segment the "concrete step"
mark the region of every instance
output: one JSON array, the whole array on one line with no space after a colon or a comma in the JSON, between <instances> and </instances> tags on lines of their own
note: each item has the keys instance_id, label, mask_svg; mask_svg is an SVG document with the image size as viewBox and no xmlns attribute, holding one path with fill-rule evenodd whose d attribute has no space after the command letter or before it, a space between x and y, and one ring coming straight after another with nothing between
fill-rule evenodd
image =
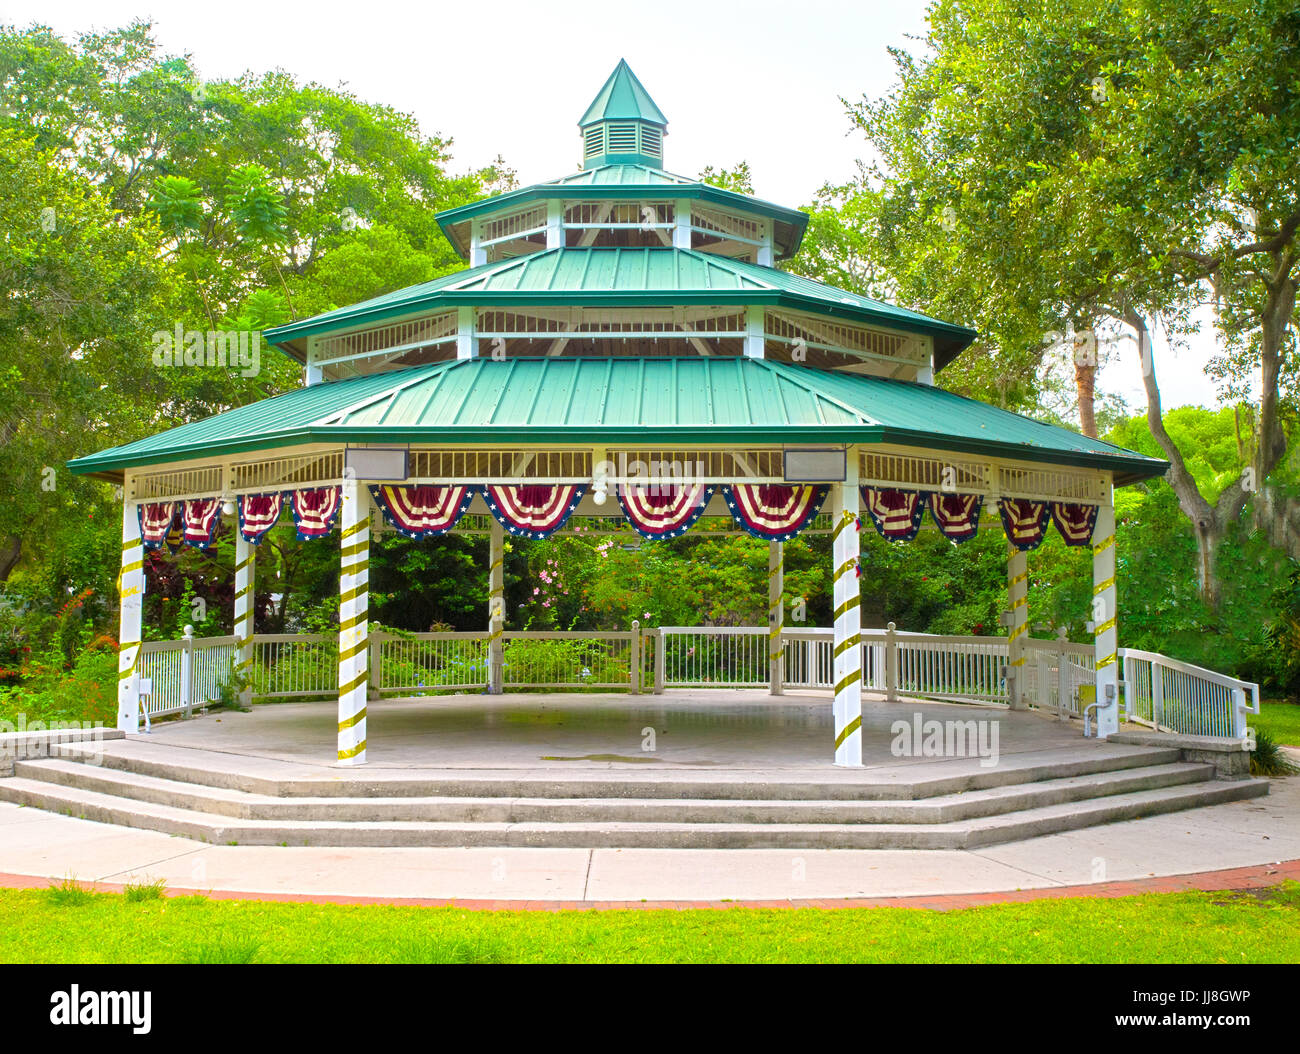
<instances>
[{"instance_id":1,"label":"concrete step","mask_svg":"<svg viewBox=\"0 0 1300 1054\"><path fill-rule=\"evenodd\" d=\"M872 801L705 798L570 798L475 796L285 798L200 785L56 759L17 763L16 775L26 779L148 803L242 819L317 822L454 822L461 823L608 822L845 824L944 823L1143 790L1205 781L1213 777L1213 765L1178 763L1119 770L913 800Z\"/></svg>"},{"instance_id":2,"label":"concrete step","mask_svg":"<svg viewBox=\"0 0 1300 1054\"><path fill-rule=\"evenodd\" d=\"M76 746L61 748L59 757L90 762L98 769L128 772L177 782L282 798L373 797L396 798L648 798L808 801L913 800L1179 762L1181 755L1177 749L1131 746L1100 749L1101 744L1082 744L1073 750L1046 750L1003 756L996 767L983 767L977 759L899 766L858 778L856 773L840 774L835 780L795 778L751 772L704 776L677 769L661 770L653 777L619 776L597 769L577 778L505 773L425 776L336 774L301 777L294 767L258 759L128 740L91 752Z\"/></svg>"},{"instance_id":3,"label":"concrete step","mask_svg":"<svg viewBox=\"0 0 1300 1054\"><path fill-rule=\"evenodd\" d=\"M959 849L1021 839L1101 824L1267 795L1267 780L1201 782L1128 792L1080 802L1067 802L998 815L940 823L834 823L535 822L327 821L239 819L15 776L0 782L0 799L92 820L169 833L215 844L346 846L528 846L543 847Z\"/></svg>"}]
</instances>

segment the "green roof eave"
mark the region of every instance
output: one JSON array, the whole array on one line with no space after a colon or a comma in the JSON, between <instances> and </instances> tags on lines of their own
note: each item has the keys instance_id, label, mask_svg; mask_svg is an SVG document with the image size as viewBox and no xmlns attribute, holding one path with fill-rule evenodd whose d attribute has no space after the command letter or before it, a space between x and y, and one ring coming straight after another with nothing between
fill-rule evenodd
<instances>
[{"instance_id":1,"label":"green roof eave","mask_svg":"<svg viewBox=\"0 0 1300 1054\"><path fill-rule=\"evenodd\" d=\"M544 183L501 194L437 213L435 217L443 233L462 257L467 255L469 247L461 245L451 227L481 216L532 201L558 198L572 200L600 200L636 198L701 200L724 207L760 215L791 226L794 240L781 250L783 258L797 253L809 221L808 214L796 209L790 209L762 199L701 182L679 184L659 183L627 184L578 184Z\"/></svg>"},{"instance_id":2,"label":"green roof eave","mask_svg":"<svg viewBox=\"0 0 1300 1054\"><path fill-rule=\"evenodd\" d=\"M964 347L976 338L978 332L957 325L938 321L925 322L844 304L829 304L823 301L777 290L741 289L741 290L562 292L535 290L485 292L477 290L437 290L425 297L313 325L307 320L266 331L262 336L273 345L363 324L374 323L412 314L436 304L490 306L536 306L561 302L567 305L617 307L746 304L759 304L794 308L829 317L877 323L908 332L929 334L939 332L949 335Z\"/></svg>"},{"instance_id":3,"label":"green roof eave","mask_svg":"<svg viewBox=\"0 0 1300 1054\"><path fill-rule=\"evenodd\" d=\"M315 426L277 430L238 440L178 446L167 454L167 463L311 444L366 443L426 444L442 442L467 443L658 443L792 443L899 444L913 447L1114 471L1117 486L1163 475L1170 463L1137 455L1103 455L1049 450L1033 446L947 436L939 437L921 431L880 425L822 425L628 426L521 426L516 428L493 426ZM115 458L110 450L67 462L69 469L76 475L102 474L161 463L156 452Z\"/></svg>"},{"instance_id":4,"label":"green roof eave","mask_svg":"<svg viewBox=\"0 0 1300 1054\"><path fill-rule=\"evenodd\" d=\"M894 444L943 456L963 453L1112 472L1120 485L1165 473L1168 463L927 385L746 358L542 358L499 361L481 358L454 360L299 389L69 462L74 473L105 477L128 469L268 451L284 452L307 444L388 443L419 444L571 444L655 446L808 443Z\"/></svg>"},{"instance_id":5,"label":"green roof eave","mask_svg":"<svg viewBox=\"0 0 1300 1054\"><path fill-rule=\"evenodd\" d=\"M907 332L931 335L935 338L935 367L940 370L978 335L974 330L843 291L787 272L699 252L666 249L557 249L499 261L453 273L416 287L264 331L264 339L277 347L310 337L412 316L441 307L566 305L612 307L653 307L691 305L758 304L797 309L825 317L872 323ZM671 282L683 281L680 270L689 263L696 268L693 280L701 284L683 287L661 284L645 288L582 288L588 271L575 265L560 287L492 288L492 280L508 272L542 268L548 280L562 271L559 258L578 260L605 254L640 258L640 254L652 254L647 260L675 257L680 260L671 269ZM726 275L732 284L723 286L700 280L701 270ZM658 280L662 283L669 271L660 268Z\"/></svg>"}]
</instances>

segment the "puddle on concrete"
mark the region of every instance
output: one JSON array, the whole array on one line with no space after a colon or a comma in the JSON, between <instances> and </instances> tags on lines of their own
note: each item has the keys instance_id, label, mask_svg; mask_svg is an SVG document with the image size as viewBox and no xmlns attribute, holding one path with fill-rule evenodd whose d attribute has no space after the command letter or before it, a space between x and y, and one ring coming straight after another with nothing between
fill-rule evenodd
<instances>
[{"instance_id":1,"label":"puddle on concrete","mask_svg":"<svg viewBox=\"0 0 1300 1054\"><path fill-rule=\"evenodd\" d=\"M541 756L539 760L550 761L594 761L636 763L661 762L664 758L648 756L628 756L613 754L590 754L582 756ZM690 766L711 766L724 764L724 762L710 759L703 760L673 760L673 765Z\"/></svg>"},{"instance_id":2,"label":"puddle on concrete","mask_svg":"<svg viewBox=\"0 0 1300 1054\"><path fill-rule=\"evenodd\" d=\"M540 760L549 761L582 761L586 760L595 761L637 763L647 763L661 761L658 757L640 756L626 756L614 754L591 754L582 756L541 756Z\"/></svg>"}]
</instances>

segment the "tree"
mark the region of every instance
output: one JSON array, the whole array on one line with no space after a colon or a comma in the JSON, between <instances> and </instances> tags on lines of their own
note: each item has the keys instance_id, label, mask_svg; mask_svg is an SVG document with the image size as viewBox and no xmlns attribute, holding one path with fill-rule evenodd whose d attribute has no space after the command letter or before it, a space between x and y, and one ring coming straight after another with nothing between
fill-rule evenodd
<instances>
[{"instance_id":1,"label":"tree","mask_svg":"<svg viewBox=\"0 0 1300 1054\"><path fill-rule=\"evenodd\" d=\"M979 328L983 336L970 364L944 373L945 383L1000 388L1007 404L1032 398L1040 380L1046 332L1085 337L1108 323L1126 327L1142 350L1151 431L1171 465L1169 480L1196 533L1203 595L1213 605L1216 593L1215 548L1258 489L1268 495L1252 511L1294 556L1300 556L1299 516L1283 460L1294 370L1296 269L1300 253L1300 103L1291 87L1300 68L1300 15L1285 0L1142 0L1132 3L1054 0L1031 11L1013 0L942 0L931 8L927 51L918 57L895 51L900 84L889 96L850 106L850 114L879 154L879 161L848 187L824 191L820 212L845 197L870 221L854 250L889 272L904 301ZM1158 319L1177 329L1212 294L1219 299L1218 329L1229 350L1220 368L1237 387L1257 368L1260 379L1251 471L1208 502L1184 465L1186 454L1165 430L1149 330ZM1090 349L1076 364L1081 419L1087 424L1096 359Z\"/></svg>"},{"instance_id":2,"label":"tree","mask_svg":"<svg viewBox=\"0 0 1300 1054\"><path fill-rule=\"evenodd\" d=\"M8 293L0 303L0 469L7 499L0 506L0 581L5 581L24 553L33 554L35 540L51 534L54 520L109 515L103 485L71 476L63 462L84 452L87 435L123 442L140 436L153 415L139 413L141 407L166 397L165 380L151 363L149 335L174 310L179 292L173 275L154 250L161 233L147 218L124 220L95 188L32 140L0 127L0 230L0 281Z\"/></svg>"}]
</instances>

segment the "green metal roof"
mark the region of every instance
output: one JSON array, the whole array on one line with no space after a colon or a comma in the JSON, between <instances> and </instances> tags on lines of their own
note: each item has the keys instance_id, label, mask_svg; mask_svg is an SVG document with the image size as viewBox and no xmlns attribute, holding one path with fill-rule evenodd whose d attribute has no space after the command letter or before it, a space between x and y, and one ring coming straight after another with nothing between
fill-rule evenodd
<instances>
[{"instance_id":1,"label":"green metal roof","mask_svg":"<svg viewBox=\"0 0 1300 1054\"><path fill-rule=\"evenodd\" d=\"M125 468L311 443L761 443L889 443L1110 470L1121 484L1162 474L1168 463L924 385L743 358L584 359L533 358L498 361L476 357L308 387L70 462L74 473L113 473Z\"/></svg>"},{"instance_id":2,"label":"green metal roof","mask_svg":"<svg viewBox=\"0 0 1300 1054\"><path fill-rule=\"evenodd\" d=\"M632 200L674 198L703 201L744 214L771 218L776 226L775 250L778 257L785 258L797 252L809 220L808 214L749 195L721 188L644 164L622 163L602 165L579 171L553 180L497 195L437 213L435 217L442 231L462 258L469 255L469 220L536 201L560 197L566 200Z\"/></svg>"},{"instance_id":3,"label":"green metal roof","mask_svg":"<svg viewBox=\"0 0 1300 1054\"><path fill-rule=\"evenodd\" d=\"M267 342L301 354L295 343L310 335L318 335L457 304L504 306L532 305L673 306L689 304L772 304L933 335L937 368L942 368L977 335L975 331L776 269L692 250L668 248L572 248L548 250L472 268L264 332Z\"/></svg>"},{"instance_id":4,"label":"green metal roof","mask_svg":"<svg viewBox=\"0 0 1300 1054\"><path fill-rule=\"evenodd\" d=\"M623 58L618 64L585 112L579 122L579 128L604 120L644 120L663 126L667 125L667 120Z\"/></svg>"}]
</instances>

